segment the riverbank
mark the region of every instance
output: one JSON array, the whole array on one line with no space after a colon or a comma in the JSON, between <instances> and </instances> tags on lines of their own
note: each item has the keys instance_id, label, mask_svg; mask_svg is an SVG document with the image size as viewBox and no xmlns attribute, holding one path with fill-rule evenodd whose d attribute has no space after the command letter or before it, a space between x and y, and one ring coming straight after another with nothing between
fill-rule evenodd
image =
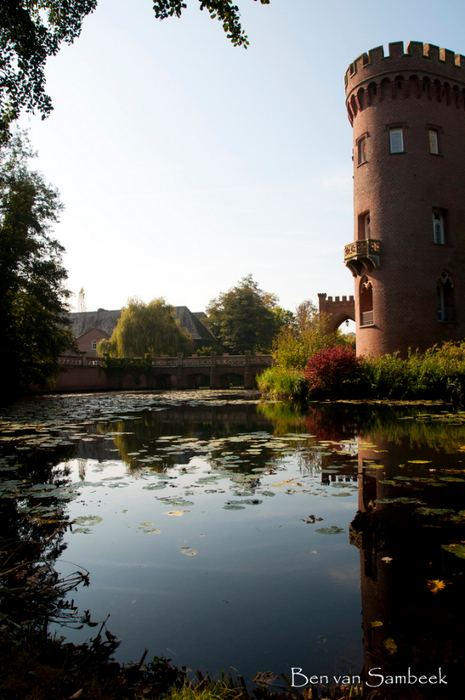
<instances>
[{"instance_id":1,"label":"riverbank","mask_svg":"<svg viewBox=\"0 0 465 700\"><path fill-rule=\"evenodd\" d=\"M173 666L168 659L155 657L151 662L145 662L144 656L138 664L124 665L114 662L109 655L116 644L108 632L109 639L99 634L87 644L77 646L31 630L20 629L16 631L2 631L0 642L1 700L152 700L165 697L175 700L289 700L294 697L300 700L363 698L367 700L383 700L376 691L367 692L352 686L337 686L330 690L314 686L312 690L301 693L288 687L282 678L273 678L273 689L268 688L268 674L261 674L255 687L249 692L241 675L235 681L229 672L218 679L213 679L198 672L192 681L188 681L186 670Z\"/></svg>"},{"instance_id":2,"label":"riverbank","mask_svg":"<svg viewBox=\"0 0 465 700\"><path fill-rule=\"evenodd\" d=\"M267 369L257 377L258 388L265 394L288 398L308 398L314 400L329 399L388 400L421 399L463 403L465 395L465 340L460 343L447 343L440 347L435 346L424 353L412 352L405 359L396 354L377 357L355 357L351 349L336 346L317 353L309 359L305 368L290 368L277 365Z\"/></svg>"}]
</instances>

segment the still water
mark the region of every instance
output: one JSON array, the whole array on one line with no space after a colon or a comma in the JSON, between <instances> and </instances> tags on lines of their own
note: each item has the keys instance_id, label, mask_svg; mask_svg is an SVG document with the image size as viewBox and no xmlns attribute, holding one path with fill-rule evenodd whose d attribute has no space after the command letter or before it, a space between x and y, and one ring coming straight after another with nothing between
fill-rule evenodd
<instances>
[{"instance_id":1,"label":"still water","mask_svg":"<svg viewBox=\"0 0 465 700\"><path fill-rule=\"evenodd\" d=\"M3 526L21 537L51 536L47 562L63 578L81 567L89 572L89 587L80 586L67 597L81 616L87 611L93 621L108 619L107 627L121 642L115 657L121 661L138 661L146 647L150 655L170 657L175 665L217 673L232 666L249 681L258 671L291 674L292 667L302 669L297 685L312 677L325 683L353 674L390 691L404 680L425 675L428 681L407 684L423 697L443 697L440 677L448 680L447 692L461 684L465 657L463 637L465 530L465 413L439 405L314 404L303 411L284 403L260 401L253 392L201 392L79 395L36 398L2 411L0 489ZM76 630L52 622L51 629L77 643L93 635L88 626Z\"/></svg>"}]
</instances>

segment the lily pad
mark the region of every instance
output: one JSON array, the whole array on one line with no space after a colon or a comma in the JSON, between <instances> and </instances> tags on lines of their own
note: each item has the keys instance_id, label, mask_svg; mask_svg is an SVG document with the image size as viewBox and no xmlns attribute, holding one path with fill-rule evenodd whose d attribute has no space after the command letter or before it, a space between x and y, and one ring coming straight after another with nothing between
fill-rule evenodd
<instances>
[{"instance_id":1,"label":"lily pad","mask_svg":"<svg viewBox=\"0 0 465 700\"><path fill-rule=\"evenodd\" d=\"M448 545L441 545L444 550L451 553L460 558L465 559L465 544L450 544Z\"/></svg>"},{"instance_id":2,"label":"lily pad","mask_svg":"<svg viewBox=\"0 0 465 700\"><path fill-rule=\"evenodd\" d=\"M79 525L86 526L92 526L101 522L102 518L98 516L88 515L90 516L81 516L74 519L74 522Z\"/></svg>"},{"instance_id":3,"label":"lily pad","mask_svg":"<svg viewBox=\"0 0 465 700\"><path fill-rule=\"evenodd\" d=\"M329 526L331 527L326 527L317 529L314 531L320 534L329 534L327 535L343 534L347 531L339 527L335 526Z\"/></svg>"}]
</instances>

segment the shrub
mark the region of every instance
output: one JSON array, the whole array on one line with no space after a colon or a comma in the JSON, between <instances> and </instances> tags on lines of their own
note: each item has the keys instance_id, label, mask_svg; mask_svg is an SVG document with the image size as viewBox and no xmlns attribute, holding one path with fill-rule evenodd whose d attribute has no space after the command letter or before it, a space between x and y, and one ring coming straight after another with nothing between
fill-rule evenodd
<instances>
[{"instance_id":1,"label":"shrub","mask_svg":"<svg viewBox=\"0 0 465 700\"><path fill-rule=\"evenodd\" d=\"M341 396L349 386L352 388L360 377L361 362L355 355L353 348L338 345L318 352L308 359L304 373L310 393L333 398Z\"/></svg>"},{"instance_id":2,"label":"shrub","mask_svg":"<svg viewBox=\"0 0 465 700\"><path fill-rule=\"evenodd\" d=\"M272 366L261 373L257 378L258 389L265 393L279 396L300 397L304 397L307 393L307 388L303 370L288 369L284 369L278 366Z\"/></svg>"}]
</instances>

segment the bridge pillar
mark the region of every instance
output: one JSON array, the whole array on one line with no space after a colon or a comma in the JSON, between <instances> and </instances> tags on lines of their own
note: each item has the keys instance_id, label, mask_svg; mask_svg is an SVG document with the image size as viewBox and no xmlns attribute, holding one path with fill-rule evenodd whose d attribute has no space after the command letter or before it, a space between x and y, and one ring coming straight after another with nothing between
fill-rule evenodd
<instances>
[{"instance_id":1,"label":"bridge pillar","mask_svg":"<svg viewBox=\"0 0 465 700\"><path fill-rule=\"evenodd\" d=\"M183 364L183 353L177 353L177 374L176 376L177 380L177 384L176 389L185 389L185 380Z\"/></svg>"},{"instance_id":2,"label":"bridge pillar","mask_svg":"<svg viewBox=\"0 0 465 700\"><path fill-rule=\"evenodd\" d=\"M253 389L255 382L255 378L251 368L251 351L245 351L245 356L244 379L244 389Z\"/></svg>"},{"instance_id":3,"label":"bridge pillar","mask_svg":"<svg viewBox=\"0 0 465 700\"><path fill-rule=\"evenodd\" d=\"M220 384L218 372L216 362L217 354L214 350L211 353L211 358L210 381L210 389L220 389Z\"/></svg>"}]
</instances>

